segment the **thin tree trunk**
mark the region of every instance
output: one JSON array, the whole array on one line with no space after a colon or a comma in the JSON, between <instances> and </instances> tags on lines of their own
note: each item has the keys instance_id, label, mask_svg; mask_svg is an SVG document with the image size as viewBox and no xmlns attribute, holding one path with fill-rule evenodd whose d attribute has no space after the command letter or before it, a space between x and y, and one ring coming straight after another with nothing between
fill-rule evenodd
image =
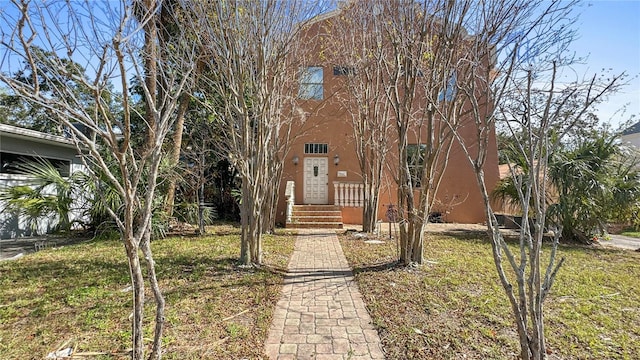
<instances>
[{"instance_id":1,"label":"thin tree trunk","mask_svg":"<svg viewBox=\"0 0 640 360\"><path fill-rule=\"evenodd\" d=\"M268 195L270 198L270 205L267 209L269 216L268 221L264 223L262 228L264 232L275 233L275 223L277 208L279 197L279 191L272 191L270 195ZM272 165L276 167L274 170L274 174L271 179L272 184L268 185L273 189L279 189L281 184L283 167L280 165Z\"/></svg>"},{"instance_id":2,"label":"thin tree trunk","mask_svg":"<svg viewBox=\"0 0 640 360\"><path fill-rule=\"evenodd\" d=\"M191 99L190 94L184 93L180 97L180 102L176 116L176 120L175 131L173 135L173 146L170 159L171 167L175 167L179 162L180 156L184 123L189 104ZM169 217L173 216L176 187L176 178L172 176L169 179L168 188L165 203L165 211Z\"/></svg>"},{"instance_id":3,"label":"thin tree trunk","mask_svg":"<svg viewBox=\"0 0 640 360\"><path fill-rule=\"evenodd\" d=\"M379 193L380 185L379 176L377 180L374 173L373 176L375 177L364 184L364 192L365 196L363 210L363 231L369 233L375 231L377 223L377 215L379 204Z\"/></svg>"},{"instance_id":4,"label":"thin tree trunk","mask_svg":"<svg viewBox=\"0 0 640 360\"><path fill-rule=\"evenodd\" d=\"M164 313L165 305L164 297L159 286L155 269L155 262L153 259L150 243L150 229L145 234L141 247L147 263L147 273L156 304L155 329L153 342L149 359L160 359L162 354L161 350L163 327L165 319Z\"/></svg>"},{"instance_id":5,"label":"thin tree trunk","mask_svg":"<svg viewBox=\"0 0 640 360\"><path fill-rule=\"evenodd\" d=\"M514 293L513 286L509 281L505 273L503 266L503 253L509 249L502 246L506 246L497 225L497 221L490 205L490 200L482 167L480 165L474 169L479 188L484 202L488 228L491 236L492 252L495 266L497 271L503 288L511 305L515 321L519 339L521 359L531 359L527 321L526 316L526 297L523 297L523 293L519 291L519 296L517 299ZM522 288L522 284L524 277L524 273L516 274L519 288ZM509 261L514 265L510 252L505 255L510 258Z\"/></svg>"},{"instance_id":6,"label":"thin tree trunk","mask_svg":"<svg viewBox=\"0 0 640 360\"><path fill-rule=\"evenodd\" d=\"M144 52L145 86L151 98L145 100L145 115L146 127L144 152L150 151L156 137L155 131L156 127L155 108L157 105L157 88L158 74L157 70L158 52L158 30L157 17L153 14L157 7L157 0L144 0L144 16L150 17L144 26L144 32L145 36L144 45Z\"/></svg>"},{"instance_id":7,"label":"thin tree trunk","mask_svg":"<svg viewBox=\"0 0 640 360\"><path fill-rule=\"evenodd\" d=\"M372 193L369 193L370 198L369 196L365 201L363 209L363 231L369 233L373 232L376 228L377 218L377 213L378 203L379 199L378 196L372 196Z\"/></svg>"},{"instance_id":8,"label":"thin tree trunk","mask_svg":"<svg viewBox=\"0 0 640 360\"><path fill-rule=\"evenodd\" d=\"M132 331L132 360L142 360L144 356L143 331L143 317L144 295L144 279L138 255L138 249L135 245L135 241L132 235L129 235L124 238L125 247L128 259L130 271L130 276L133 288L132 292L133 296Z\"/></svg>"},{"instance_id":9,"label":"thin tree trunk","mask_svg":"<svg viewBox=\"0 0 640 360\"><path fill-rule=\"evenodd\" d=\"M256 228L254 231L254 235L252 243L252 263L258 265L262 265L262 235L263 231L261 225L260 227L259 222L256 222Z\"/></svg>"},{"instance_id":10,"label":"thin tree trunk","mask_svg":"<svg viewBox=\"0 0 640 360\"><path fill-rule=\"evenodd\" d=\"M241 213L241 226L242 230L241 235L241 246L240 263L243 265L250 265L251 262L249 244L250 244L251 232L250 226L251 226L250 212L250 208L248 202L252 200L245 197L240 205ZM246 195L252 193L248 189L247 180L243 178L242 183L242 187L243 189L242 194Z\"/></svg>"}]
</instances>

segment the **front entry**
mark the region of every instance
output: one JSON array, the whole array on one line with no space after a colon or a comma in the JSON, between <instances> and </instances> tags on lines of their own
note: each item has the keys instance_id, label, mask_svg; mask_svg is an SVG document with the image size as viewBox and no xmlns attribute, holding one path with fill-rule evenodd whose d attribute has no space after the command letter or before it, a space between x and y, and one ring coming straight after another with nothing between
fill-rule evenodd
<instances>
[{"instance_id":1,"label":"front entry","mask_svg":"<svg viewBox=\"0 0 640 360\"><path fill-rule=\"evenodd\" d=\"M324 157L308 157L304 159L304 204L328 204L328 158Z\"/></svg>"}]
</instances>

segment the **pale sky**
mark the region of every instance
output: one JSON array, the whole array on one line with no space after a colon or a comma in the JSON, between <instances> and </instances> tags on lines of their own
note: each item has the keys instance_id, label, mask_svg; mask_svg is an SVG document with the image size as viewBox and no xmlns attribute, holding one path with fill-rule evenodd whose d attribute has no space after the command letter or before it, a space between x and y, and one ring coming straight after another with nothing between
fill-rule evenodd
<instances>
[{"instance_id":1,"label":"pale sky","mask_svg":"<svg viewBox=\"0 0 640 360\"><path fill-rule=\"evenodd\" d=\"M609 98L607 102L600 105L597 113L602 121L610 121L613 125L621 123L633 114L637 114L634 122L640 121L640 0L586 0L579 9L581 14L576 25L579 35L572 48L578 56L588 56L586 63L575 70L580 74L588 76L605 69L612 69L612 73L617 74L624 71L630 76L630 84L619 93ZM627 112L623 114L615 114L616 111L627 104Z\"/></svg>"},{"instance_id":2,"label":"pale sky","mask_svg":"<svg viewBox=\"0 0 640 360\"><path fill-rule=\"evenodd\" d=\"M581 14L576 24L579 36L571 47L577 56L587 56L586 64L574 67L576 75L590 77L604 69L611 69L612 73L617 74L625 71L629 76L629 84L619 93L609 98L607 102L600 105L597 112L601 120L610 122L615 125L624 122L632 115L636 115L634 122L640 121L640 0L584 0L583 4L577 9ZM5 0L0 0L0 12L9 4ZM624 114L615 112L627 105L627 109Z\"/></svg>"}]
</instances>

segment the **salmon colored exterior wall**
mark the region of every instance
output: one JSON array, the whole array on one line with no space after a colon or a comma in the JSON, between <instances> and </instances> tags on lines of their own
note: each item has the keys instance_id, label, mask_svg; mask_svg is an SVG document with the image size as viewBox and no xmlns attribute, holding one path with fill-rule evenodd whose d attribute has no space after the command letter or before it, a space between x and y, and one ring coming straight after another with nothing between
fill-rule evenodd
<instances>
[{"instance_id":1,"label":"salmon colored exterior wall","mask_svg":"<svg viewBox=\"0 0 640 360\"><path fill-rule=\"evenodd\" d=\"M298 136L291 144L290 151L285 160L283 175L279 192L276 222L284 225L286 218L285 188L288 181L295 181L295 204L303 204L303 170L305 157L328 157L328 204L335 205L335 200L333 183L338 181L347 182L361 182L359 167L355 148L350 116L334 95L343 88L344 76L333 75L333 64L321 60L319 56L323 49L319 42L311 42L308 66L323 66L324 100L300 100L299 105L307 115L305 123L297 130ZM452 203L456 206L435 207L433 211L447 212L444 217L445 222L470 223L481 223L485 221L485 211L474 173L459 144L455 143L452 149L448 166L444 174L437 198L443 203ZM386 212L388 204L397 204L397 187L393 175L387 171L382 182L378 219L386 221ZM489 190L492 190L499 179L497 149L495 131L491 131L489 141L488 156L485 168L485 177ZM362 207L343 207L342 212L344 224L362 224ZM304 154L304 143L319 143L328 144L328 154ZM326 33L323 28L324 19L311 25L308 30L309 38L313 39ZM386 162L397 162L397 148L394 129L389 132L389 141L394 143ZM474 136L475 126L467 126L462 129L463 136ZM334 165L334 156L339 156L339 163ZM338 177L338 172L346 172L346 177ZM293 158L299 158L299 163L295 166ZM327 43L326 36L321 43Z\"/></svg>"}]
</instances>

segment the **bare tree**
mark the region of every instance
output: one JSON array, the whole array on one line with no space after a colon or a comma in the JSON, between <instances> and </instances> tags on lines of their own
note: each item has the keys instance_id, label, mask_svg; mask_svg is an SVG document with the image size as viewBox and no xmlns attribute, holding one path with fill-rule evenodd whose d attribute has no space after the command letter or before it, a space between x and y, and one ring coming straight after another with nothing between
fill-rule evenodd
<instances>
[{"instance_id":1,"label":"bare tree","mask_svg":"<svg viewBox=\"0 0 640 360\"><path fill-rule=\"evenodd\" d=\"M14 0L13 7L2 13L3 29L14 29L9 33L2 33L0 67L6 71L25 71L31 73L28 81L19 81L6 72L0 73L0 80L8 85L14 94L47 109L56 115L55 120L65 127L76 142L89 171L96 179L105 178L121 197L123 206L119 209L107 209L119 228L128 261L133 290L132 339L133 344L132 359L144 358L143 328L143 306L145 302L145 277L143 266L156 303L154 339L149 358L160 358L162 330L164 321L164 300L158 285L149 234L158 170L163 142L172 125L180 94L188 89L196 51L183 41L161 47L156 34L161 26L157 18L162 6L161 1L149 0L132 3L107 1L102 3L36 2ZM142 88L142 95L146 108L143 115L137 113L128 90L133 86L133 82ZM51 77L71 80L89 89L90 97L79 97L62 82L51 82ZM144 119L140 129L144 134L145 142L141 149L136 149L134 117ZM69 60L83 65L87 75L79 75L64 66ZM48 96L39 89L43 82L56 85L49 91L57 96ZM119 109L113 109L105 99L117 95ZM112 83L123 90L121 94L114 94Z\"/></svg>"},{"instance_id":2,"label":"bare tree","mask_svg":"<svg viewBox=\"0 0 640 360\"><path fill-rule=\"evenodd\" d=\"M331 43L325 45L328 60L334 64L336 71L341 72L345 79L344 88L335 95L351 118L354 137L354 143L364 187L363 222L363 231L370 232L375 231L378 212L380 190L389 150L394 144L389 133L392 129L390 104L386 99L386 93L384 87L384 64L386 52L383 46L383 39L377 20L373 15L379 5L376 1L359 1L345 5L335 19L331 20L324 31L332 35L325 39Z\"/></svg>"},{"instance_id":3,"label":"bare tree","mask_svg":"<svg viewBox=\"0 0 640 360\"><path fill-rule=\"evenodd\" d=\"M391 107L393 122L398 143L394 169L397 175L400 227L400 260L402 264L422 263L424 256L424 235L429 216L438 200L438 192L454 143L454 130L464 123L466 111L455 90L455 78L467 55L463 46L467 37L463 21L470 6L464 2L442 1L437 0L424 2L380 0L372 4L372 16L377 27L374 32L381 34L380 46L382 50L381 65L384 73L382 77L386 98Z\"/></svg>"},{"instance_id":4,"label":"bare tree","mask_svg":"<svg viewBox=\"0 0 640 360\"><path fill-rule=\"evenodd\" d=\"M547 197L549 189L547 170L548 159L564 135L571 131L596 103L608 94L618 89L623 77L618 75L607 79L595 76L587 79L567 79L562 70L576 62L575 57L567 51L567 46L576 35L571 29L576 1L549 1L507 0L490 2L456 2L469 8L462 23L471 34L462 45L469 55L458 72L456 83L457 94L468 110L471 122L463 128L454 124L449 125L474 170L484 202L494 261L501 283L510 302L518 332L521 359L544 359L546 355L543 303L550 290L564 259L557 260L557 247L562 230L555 227L551 246L547 250L542 246L545 232ZM499 121L516 138L515 151L525 162L530 170L526 173L514 166L511 173L516 182L523 217L518 246L514 252L508 245L500 232L489 195L491 189L486 182L484 169L490 149L491 134ZM462 129L473 130L464 134ZM540 256L548 250L548 256Z\"/></svg>"},{"instance_id":5,"label":"bare tree","mask_svg":"<svg viewBox=\"0 0 640 360\"><path fill-rule=\"evenodd\" d=\"M255 2L232 1L203 4L197 2L190 4L194 23L198 25L199 42L208 70L206 91L199 92L207 98L203 103L208 106L221 129L223 140L218 143L218 151L229 160L238 171L242 179L241 221L242 225L241 260L243 264L260 264L262 260L261 234L271 226L283 167L283 157L287 152L293 122L304 118L296 106L298 90L296 76L303 57L300 48L299 33L306 22L317 12L318 4L301 1L266 0Z\"/></svg>"}]
</instances>

